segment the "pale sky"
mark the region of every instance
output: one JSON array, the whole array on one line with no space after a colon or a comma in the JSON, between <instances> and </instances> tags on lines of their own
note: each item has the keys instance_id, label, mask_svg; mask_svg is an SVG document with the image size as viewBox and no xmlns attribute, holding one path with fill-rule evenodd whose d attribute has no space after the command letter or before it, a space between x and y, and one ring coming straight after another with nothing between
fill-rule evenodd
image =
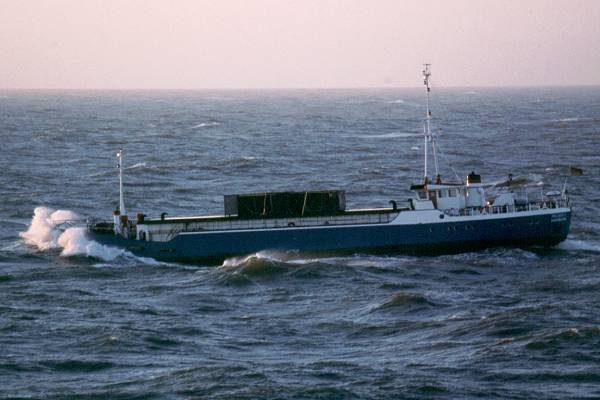
<instances>
[{"instance_id":1,"label":"pale sky","mask_svg":"<svg viewBox=\"0 0 600 400\"><path fill-rule=\"evenodd\" d=\"M338 88L419 86L423 61L433 63L434 82L439 86L600 85L600 0L469 0L425 1L381 0L122 0L0 0L0 88L82 88L86 89L151 88Z\"/></svg>"}]
</instances>

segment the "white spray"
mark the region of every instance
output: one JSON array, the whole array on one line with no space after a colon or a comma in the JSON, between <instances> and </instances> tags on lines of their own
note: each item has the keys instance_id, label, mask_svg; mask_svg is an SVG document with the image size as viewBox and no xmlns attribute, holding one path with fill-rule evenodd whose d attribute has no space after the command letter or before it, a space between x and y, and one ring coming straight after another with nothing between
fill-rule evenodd
<instances>
[{"instance_id":1,"label":"white spray","mask_svg":"<svg viewBox=\"0 0 600 400\"><path fill-rule=\"evenodd\" d=\"M27 231L20 233L20 236L28 243L36 246L41 250L46 250L60 247L58 241L61 233L58 228L60 224L68 220L78 219L79 217L76 213L65 210L55 210L45 207L37 207L34 211L34 215Z\"/></svg>"},{"instance_id":2,"label":"white spray","mask_svg":"<svg viewBox=\"0 0 600 400\"><path fill-rule=\"evenodd\" d=\"M65 221L78 219L80 218L76 213L66 210L55 210L45 207L37 207L34 211L34 215L27 231L19 233L20 235L28 244L36 246L40 250L46 250L62 248L61 255L66 256L82 255L99 258L107 261L111 261L121 256L129 256L129 253L123 250L102 245L87 238L85 234L85 228L75 227L70 227L63 231L59 228Z\"/></svg>"}]
</instances>

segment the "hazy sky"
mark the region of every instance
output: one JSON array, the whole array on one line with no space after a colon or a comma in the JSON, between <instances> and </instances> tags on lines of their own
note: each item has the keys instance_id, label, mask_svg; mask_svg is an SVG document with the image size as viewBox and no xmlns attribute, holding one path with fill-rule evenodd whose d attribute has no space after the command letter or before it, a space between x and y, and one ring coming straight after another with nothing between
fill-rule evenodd
<instances>
[{"instance_id":1,"label":"hazy sky","mask_svg":"<svg viewBox=\"0 0 600 400\"><path fill-rule=\"evenodd\" d=\"M423 61L432 62L435 82L439 86L549 85L600 84L600 0L438 1L366 0L213 0L131 0L0 0L0 88L236 88L416 86L421 84L420 72Z\"/></svg>"}]
</instances>

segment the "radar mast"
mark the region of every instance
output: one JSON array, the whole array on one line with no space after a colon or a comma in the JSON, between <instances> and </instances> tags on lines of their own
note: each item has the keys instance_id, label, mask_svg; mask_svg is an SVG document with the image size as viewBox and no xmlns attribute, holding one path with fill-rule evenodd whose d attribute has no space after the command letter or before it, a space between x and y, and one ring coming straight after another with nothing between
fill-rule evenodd
<instances>
[{"instance_id":1,"label":"radar mast","mask_svg":"<svg viewBox=\"0 0 600 400\"><path fill-rule=\"evenodd\" d=\"M119 209L120 215L126 215L125 204L124 206L123 187L123 162L122 164L123 156L123 149L119 149L119 150L116 155L118 160L117 168L119 169Z\"/></svg>"},{"instance_id":2,"label":"radar mast","mask_svg":"<svg viewBox=\"0 0 600 400\"><path fill-rule=\"evenodd\" d=\"M426 184L428 180L428 142L432 142L432 150L434 162L435 173L436 181L439 177L439 173L437 156L436 151L436 142L435 135L432 134L430 127L431 116L430 103L430 95L431 87L430 83L431 71L431 64L425 62L423 71L424 83L426 90L426 120L424 126L424 180Z\"/></svg>"}]
</instances>

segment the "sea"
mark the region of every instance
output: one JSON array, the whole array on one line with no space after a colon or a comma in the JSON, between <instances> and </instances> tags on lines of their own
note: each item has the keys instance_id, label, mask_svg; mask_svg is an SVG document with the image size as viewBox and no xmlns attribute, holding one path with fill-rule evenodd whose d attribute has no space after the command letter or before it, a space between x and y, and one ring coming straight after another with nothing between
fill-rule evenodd
<instances>
[{"instance_id":1,"label":"sea","mask_svg":"<svg viewBox=\"0 0 600 400\"><path fill-rule=\"evenodd\" d=\"M303 90L66 91L0 90L0 398L41 399L600 399L600 87L548 87L540 88L434 88L432 95L432 128L439 144L439 171L444 180L462 180L473 170L487 183L503 182L512 173L516 190L534 200L551 191L568 190L574 211L568 239L556 247L499 248L441 256L351 254L316 257L267 250L226 260L222 265L164 263L90 241L80 226L89 217L110 219L119 199L116 151L123 149L124 198L128 214L181 216L223 213L223 194L271 191L345 189L348 208L388 207L391 199L402 205L412 195L408 188L423 179L425 95L423 89ZM580 168L583 175L573 176L571 167Z\"/></svg>"}]
</instances>

